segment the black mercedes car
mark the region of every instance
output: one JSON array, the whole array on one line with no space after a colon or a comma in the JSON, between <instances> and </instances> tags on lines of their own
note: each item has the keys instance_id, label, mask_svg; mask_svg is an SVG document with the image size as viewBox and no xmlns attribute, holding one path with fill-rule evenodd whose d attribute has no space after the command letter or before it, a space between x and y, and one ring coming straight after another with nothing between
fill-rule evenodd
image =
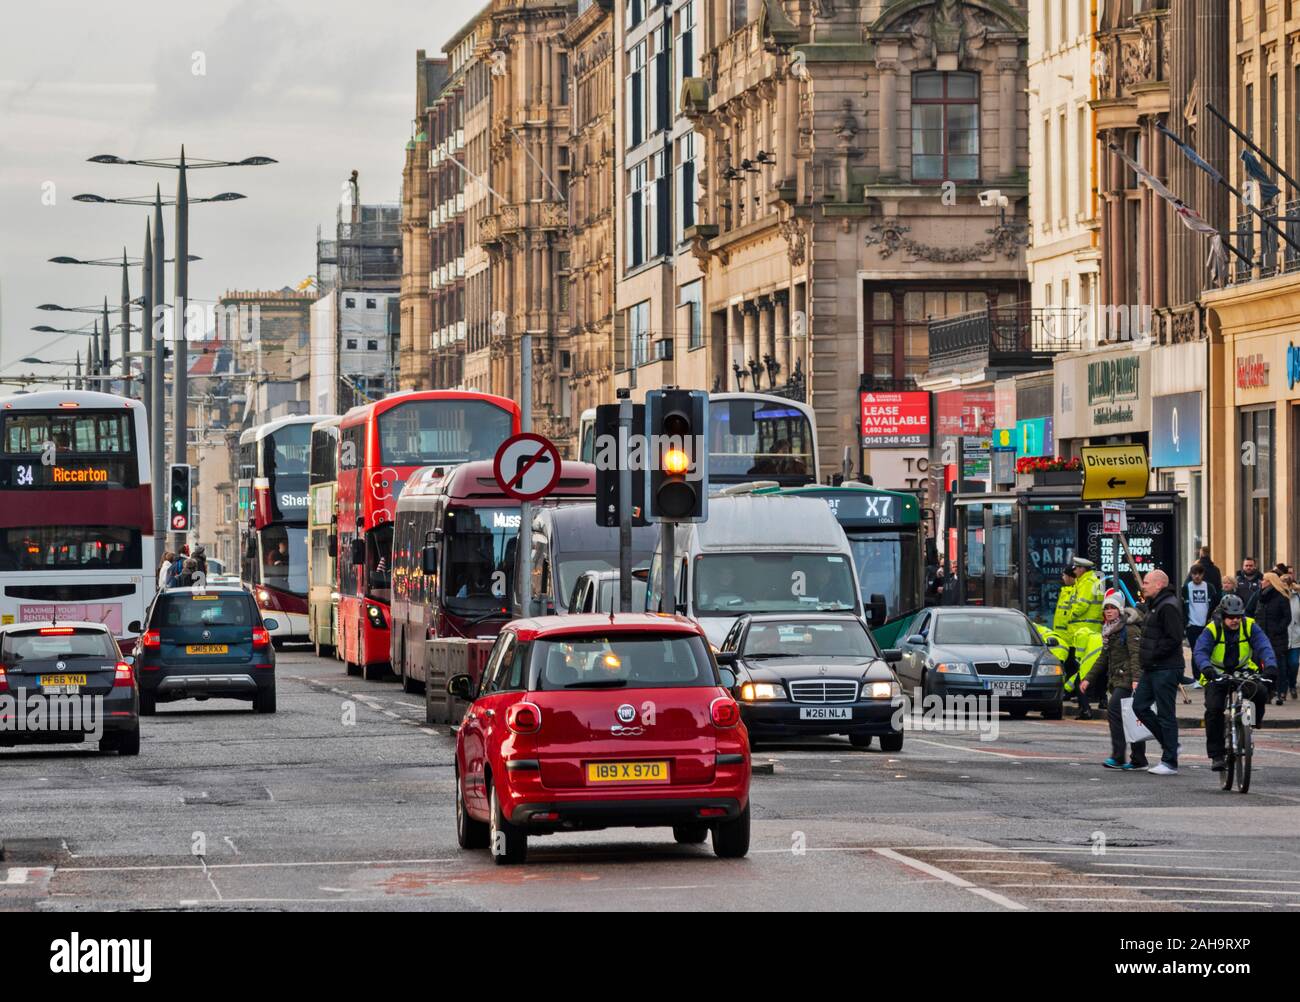
<instances>
[{"instance_id":1,"label":"black mercedes car","mask_svg":"<svg viewBox=\"0 0 1300 1002\"><path fill-rule=\"evenodd\" d=\"M717 656L718 664L734 668L737 678L733 691L752 742L799 736L844 734L854 747L867 748L878 735L884 751L900 751L904 740L901 717L895 720L901 689L890 664L898 652L881 652L863 622L852 614L781 614L744 615L734 624Z\"/></svg>"},{"instance_id":2,"label":"black mercedes car","mask_svg":"<svg viewBox=\"0 0 1300 1002\"><path fill-rule=\"evenodd\" d=\"M1049 720L1062 717L1063 669L1030 620L1019 610L988 607L929 608L919 614L900 644L902 656L897 669L902 683L919 691L922 697L936 696L950 702L951 697L997 696L999 708L1018 718L1036 710Z\"/></svg>"}]
</instances>

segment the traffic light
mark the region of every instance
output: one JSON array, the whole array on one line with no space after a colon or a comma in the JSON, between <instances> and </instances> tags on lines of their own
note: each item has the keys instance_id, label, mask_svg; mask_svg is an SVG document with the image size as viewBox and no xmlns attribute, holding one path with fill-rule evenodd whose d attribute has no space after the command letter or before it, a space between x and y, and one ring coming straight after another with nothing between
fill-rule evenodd
<instances>
[{"instance_id":1,"label":"traffic light","mask_svg":"<svg viewBox=\"0 0 1300 1002\"><path fill-rule=\"evenodd\" d=\"M707 489L708 467L707 440L708 396L704 391L673 390L650 391L646 396L648 447L652 459L647 504L651 521L696 522L707 519Z\"/></svg>"},{"instance_id":2,"label":"traffic light","mask_svg":"<svg viewBox=\"0 0 1300 1002\"><path fill-rule=\"evenodd\" d=\"M617 528L620 524L619 469L617 464L622 462L618 448L619 421L619 404L598 405L594 433L595 437L596 491L596 517L598 526ZM643 526L650 524L644 507L645 487L645 464L640 464L632 473L632 525ZM633 407L632 425L629 436L644 436L645 418L645 406L636 403Z\"/></svg>"},{"instance_id":3,"label":"traffic light","mask_svg":"<svg viewBox=\"0 0 1300 1002\"><path fill-rule=\"evenodd\" d=\"M169 520L171 530L179 532L188 531L190 527L192 502L192 467L187 464L169 464Z\"/></svg>"}]
</instances>

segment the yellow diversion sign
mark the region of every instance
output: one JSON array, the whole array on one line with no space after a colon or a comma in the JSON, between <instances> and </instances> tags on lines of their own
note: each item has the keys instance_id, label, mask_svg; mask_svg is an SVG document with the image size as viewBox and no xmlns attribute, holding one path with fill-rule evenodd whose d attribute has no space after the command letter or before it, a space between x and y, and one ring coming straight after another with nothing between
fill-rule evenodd
<instances>
[{"instance_id":1,"label":"yellow diversion sign","mask_svg":"<svg viewBox=\"0 0 1300 1002\"><path fill-rule=\"evenodd\" d=\"M1082 499L1086 501L1117 499L1141 499L1147 495L1150 472L1146 448L1141 444L1089 447L1081 449L1084 474Z\"/></svg>"}]
</instances>

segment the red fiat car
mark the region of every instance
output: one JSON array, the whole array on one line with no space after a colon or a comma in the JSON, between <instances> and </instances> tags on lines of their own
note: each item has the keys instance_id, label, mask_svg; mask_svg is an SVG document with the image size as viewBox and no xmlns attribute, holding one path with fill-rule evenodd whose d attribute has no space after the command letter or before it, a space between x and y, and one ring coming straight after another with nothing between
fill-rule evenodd
<instances>
[{"instance_id":1,"label":"red fiat car","mask_svg":"<svg viewBox=\"0 0 1300 1002\"><path fill-rule=\"evenodd\" d=\"M730 670L716 667L701 627L682 617L652 614L564 615L510 622L503 628L474 693L467 674L448 680L450 694L471 701L458 731L456 755L456 816L458 841L462 848L489 848L498 865L524 861L528 836L613 827L671 827L678 843L699 844L711 835L715 853L722 857L742 857L748 853L750 761L748 738L736 703L729 694Z\"/></svg>"}]
</instances>

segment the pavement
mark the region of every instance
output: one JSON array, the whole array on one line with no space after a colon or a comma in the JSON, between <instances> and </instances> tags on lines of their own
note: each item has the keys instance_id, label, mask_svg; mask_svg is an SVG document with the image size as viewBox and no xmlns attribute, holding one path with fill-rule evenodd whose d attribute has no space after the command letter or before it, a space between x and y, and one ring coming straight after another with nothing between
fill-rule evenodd
<instances>
[{"instance_id":1,"label":"pavement","mask_svg":"<svg viewBox=\"0 0 1300 1002\"><path fill-rule=\"evenodd\" d=\"M173 910L451 911L458 910L898 910L973 911L1292 910L1300 906L1300 730L1258 734L1250 794L1222 791L1195 735L1186 738L1180 774L1169 778L1101 769L1108 747L1104 723L1001 718L985 731L913 717L901 753L855 749L838 737L756 748L752 790L753 841L746 860L718 860L708 846L677 846L665 829L640 829L562 834L530 840L528 863L520 867L495 866L486 852L461 852L455 839L451 737L425 724L422 697L403 694L397 684L348 678L339 663L296 650L278 658L279 713L263 717L229 700L167 704L144 723L139 757L104 756L79 746L0 749L0 911Z\"/></svg>"}]
</instances>

